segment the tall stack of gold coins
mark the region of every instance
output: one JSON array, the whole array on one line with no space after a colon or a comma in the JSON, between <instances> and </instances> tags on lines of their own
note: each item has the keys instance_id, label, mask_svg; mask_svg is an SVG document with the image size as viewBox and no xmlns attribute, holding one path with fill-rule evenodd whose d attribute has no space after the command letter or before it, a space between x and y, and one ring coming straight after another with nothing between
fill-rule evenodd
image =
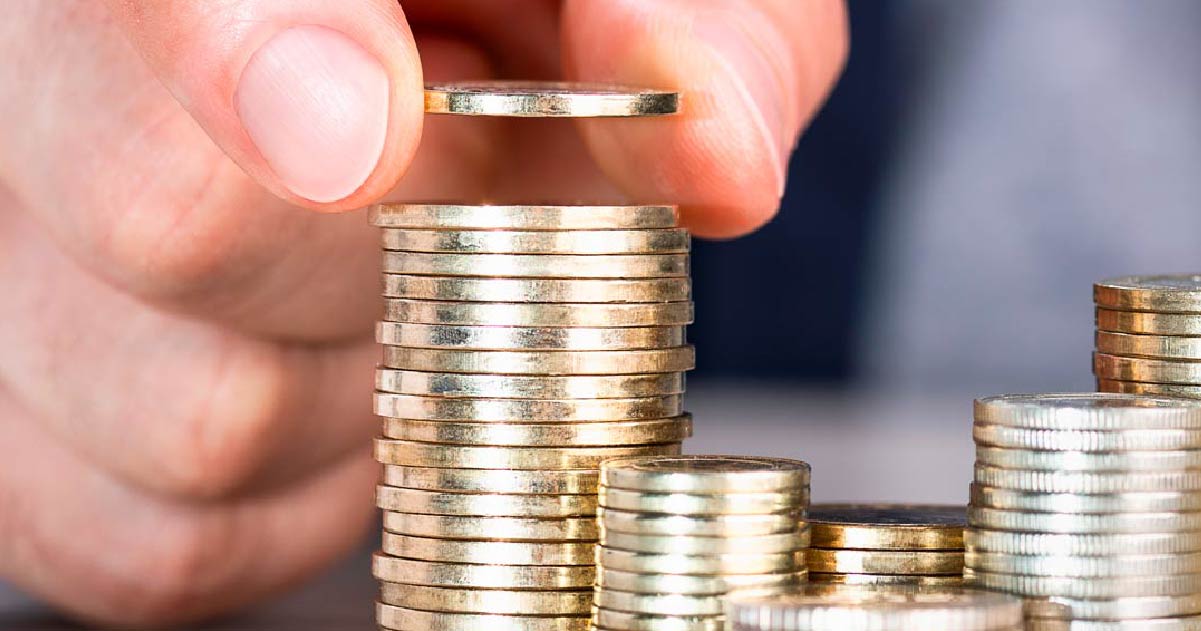
<instances>
[{"instance_id":1,"label":"tall stack of gold coins","mask_svg":"<svg viewBox=\"0 0 1201 631\"><path fill-rule=\"evenodd\" d=\"M1165 275L1161 276L1136 276L1105 280L1094 285L1094 300L1096 304L1096 352L1094 356L1094 370L1100 391L1179 396L1201 398L1201 275Z\"/></svg>"},{"instance_id":2,"label":"tall stack of gold coins","mask_svg":"<svg viewBox=\"0 0 1201 631\"><path fill-rule=\"evenodd\" d=\"M772 594L790 590L805 579L804 552L810 535L803 521L809 497L809 465L795 460L734 456L695 456L630 458L604 462L601 467L599 520L601 540L597 552L598 569L594 628L618 631L720 631L724 625L723 597L737 589Z\"/></svg>"},{"instance_id":3,"label":"tall stack of gold coins","mask_svg":"<svg viewBox=\"0 0 1201 631\"><path fill-rule=\"evenodd\" d=\"M693 318L688 271L689 235L677 226L676 209L668 206L592 206L397 204L372 207L370 221L383 230L385 317L376 330L384 355L376 374L375 410L384 420L374 454L385 467L376 502L384 511L383 550L374 557L373 572L382 583L376 618L382 628L399 630L496 631L576 630L588 627L594 581L598 467L611 457L679 454L681 441L691 434L691 420L680 408L685 372L693 366L693 349L685 343L684 326ZM666 112L643 110L643 93L603 92L554 83L541 90L530 85L483 84L427 88L427 111L491 115L628 115Z\"/></svg>"},{"instance_id":4,"label":"tall stack of gold coins","mask_svg":"<svg viewBox=\"0 0 1201 631\"><path fill-rule=\"evenodd\" d=\"M810 507L808 522L812 531L811 546L806 554L810 582L868 585L932 585L953 586L962 584L964 548L963 533L966 526L966 512L964 506L884 504L819 504Z\"/></svg>"},{"instance_id":5,"label":"tall stack of gold coins","mask_svg":"<svg viewBox=\"0 0 1201 631\"><path fill-rule=\"evenodd\" d=\"M729 624L727 631L1023 631L1022 601L1009 595L954 588L942 590L906 589L876 589L860 586L811 585L795 593L766 597L740 594L732 595L727 603Z\"/></svg>"},{"instance_id":6,"label":"tall stack of gold coins","mask_svg":"<svg viewBox=\"0 0 1201 631\"><path fill-rule=\"evenodd\" d=\"M1106 393L1075 394L1015 395L986 398L976 401L974 433L977 449L966 540L965 576L968 584L1066 605L1072 629L1201 629L1201 472L1201 400ZM1034 619L1032 628L1049 629L1051 621ZM1031 608L1032 616L1045 615L1042 608Z\"/></svg>"}]
</instances>

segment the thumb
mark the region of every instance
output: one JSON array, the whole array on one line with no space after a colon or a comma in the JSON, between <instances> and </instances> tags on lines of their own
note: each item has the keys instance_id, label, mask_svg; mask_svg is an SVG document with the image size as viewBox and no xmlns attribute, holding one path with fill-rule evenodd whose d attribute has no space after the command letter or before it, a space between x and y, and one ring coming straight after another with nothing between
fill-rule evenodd
<instances>
[{"instance_id":1,"label":"thumb","mask_svg":"<svg viewBox=\"0 0 1201 631\"><path fill-rule=\"evenodd\" d=\"M234 2L195 2L191 0L106 0L113 15L163 83L209 135L241 167L267 189L292 202L321 209L338 210L363 206L391 189L407 167L419 141L423 108L421 65L411 31L395 0L249 0Z\"/></svg>"}]
</instances>

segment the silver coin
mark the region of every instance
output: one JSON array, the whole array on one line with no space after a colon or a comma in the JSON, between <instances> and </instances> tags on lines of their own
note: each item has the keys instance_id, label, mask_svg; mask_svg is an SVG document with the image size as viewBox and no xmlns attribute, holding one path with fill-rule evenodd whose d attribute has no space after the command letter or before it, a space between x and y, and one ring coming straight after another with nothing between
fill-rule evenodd
<instances>
[{"instance_id":1,"label":"silver coin","mask_svg":"<svg viewBox=\"0 0 1201 631\"><path fill-rule=\"evenodd\" d=\"M1152 513L1182 511L1201 511L1201 492L1175 492L1171 491L1088 495L1080 494L1031 492L999 488L973 483L970 492L972 505L1001 509L1051 513L1105 514L1116 513Z\"/></svg>"},{"instance_id":2,"label":"silver coin","mask_svg":"<svg viewBox=\"0 0 1201 631\"><path fill-rule=\"evenodd\" d=\"M1093 514L1050 513L1019 511L970 506L968 510L968 520L972 527L1020 532L1097 534L1116 533L1178 532L1201 530L1201 512L1181 513L1175 512L1143 513Z\"/></svg>"},{"instance_id":3,"label":"silver coin","mask_svg":"<svg viewBox=\"0 0 1201 631\"><path fill-rule=\"evenodd\" d=\"M688 516L684 515L670 515L620 510L598 507L598 520L605 531L647 535L728 537L745 536L759 536L794 531L805 514L800 510L761 514Z\"/></svg>"},{"instance_id":4,"label":"silver coin","mask_svg":"<svg viewBox=\"0 0 1201 631\"><path fill-rule=\"evenodd\" d=\"M1113 493L1171 491L1201 491L1201 470L1124 472L1083 472L1033 471L1001 468L982 465L975 465L974 480L982 485L1026 491L1056 493L1104 494Z\"/></svg>"},{"instance_id":5,"label":"silver coin","mask_svg":"<svg viewBox=\"0 0 1201 631\"><path fill-rule=\"evenodd\" d=\"M539 81L488 80L427 83L425 87L425 112L430 113L514 117L604 117L655 116L675 113L679 107L679 93L672 91L647 89L612 84L556 81Z\"/></svg>"},{"instance_id":6,"label":"silver coin","mask_svg":"<svg viewBox=\"0 0 1201 631\"><path fill-rule=\"evenodd\" d=\"M1042 451L981 446L976 448L976 463L1001 468L1046 471L1164 471L1201 468L1201 450L1100 452Z\"/></svg>"},{"instance_id":7,"label":"silver coin","mask_svg":"<svg viewBox=\"0 0 1201 631\"><path fill-rule=\"evenodd\" d=\"M1096 599L1138 596L1160 596L1183 595L1201 591L1201 574L1164 575L1156 576L1113 576L1083 580L1074 577L1054 576L1034 576L992 573L976 571L965 567L964 577L968 584L985 589L1031 596L1059 596L1067 598Z\"/></svg>"},{"instance_id":8,"label":"silver coin","mask_svg":"<svg viewBox=\"0 0 1201 631\"><path fill-rule=\"evenodd\" d=\"M451 229L484 230L587 230L673 228L677 225L677 209L673 206L492 205L430 204L380 204L369 208L369 220L373 225L386 228Z\"/></svg>"},{"instance_id":9,"label":"silver coin","mask_svg":"<svg viewBox=\"0 0 1201 631\"><path fill-rule=\"evenodd\" d=\"M1077 620L1070 621L1042 620L1035 619L1027 621L1026 631L1201 631L1201 616L1178 618L1167 618L1148 620Z\"/></svg>"},{"instance_id":10,"label":"silver coin","mask_svg":"<svg viewBox=\"0 0 1201 631\"><path fill-rule=\"evenodd\" d=\"M973 437L977 445L1049 451L1081 451L1094 452L1201 449L1201 429L1129 429L1106 431L1072 430L1048 430L1010 427L999 425L976 423L973 427Z\"/></svg>"},{"instance_id":11,"label":"silver coin","mask_svg":"<svg viewBox=\"0 0 1201 631\"><path fill-rule=\"evenodd\" d=\"M965 566L977 571L1008 574L1043 576L1062 576L1082 578L1101 578L1119 576L1150 576L1201 573L1201 552L1177 554L1103 556L1092 557L1068 555L1018 555L972 551L965 554Z\"/></svg>"},{"instance_id":12,"label":"silver coin","mask_svg":"<svg viewBox=\"0 0 1201 631\"><path fill-rule=\"evenodd\" d=\"M612 279L686 277L689 273L689 256L685 254L548 255L534 254L460 254L384 251L383 256L383 272L387 274L464 277L551 278L608 278Z\"/></svg>"},{"instance_id":13,"label":"silver coin","mask_svg":"<svg viewBox=\"0 0 1201 631\"><path fill-rule=\"evenodd\" d=\"M1182 429L1201 429L1201 403L1163 397L1138 397L1130 395L1106 393L1066 393L1059 394L1009 395L983 398L976 401L974 412L977 424L1033 429L1062 430Z\"/></svg>"},{"instance_id":14,"label":"silver coin","mask_svg":"<svg viewBox=\"0 0 1201 631\"><path fill-rule=\"evenodd\" d=\"M977 551L1037 555L1072 555L1097 556L1163 554L1187 553L1201 551L1201 532L1174 533L1104 534L1066 534L1020 533L970 528L964 532L965 546L968 551Z\"/></svg>"},{"instance_id":15,"label":"silver coin","mask_svg":"<svg viewBox=\"0 0 1201 631\"><path fill-rule=\"evenodd\" d=\"M688 231L680 228L637 230L552 231L391 229L386 228L382 231L382 243L385 250L420 252L503 254L540 254L545 255L564 254L587 255L686 253L691 248Z\"/></svg>"},{"instance_id":16,"label":"silver coin","mask_svg":"<svg viewBox=\"0 0 1201 631\"><path fill-rule=\"evenodd\" d=\"M669 492L706 494L730 492L767 492L808 487L811 469L808 464L798 460L744 456L706 455L681 455L668 458L653 458L625 459L610 461L603 466L601 475L605 487L654 492Z\"/></svg>"},{"instance_id":17,"label":"silver coin","mask_svg":"<svg viewBox=\"0 0 1201 631\"><path fill-rule=\"evenodd\" d=\"M742 589L775 588L779 589L792 588L805 582L808 573L803 570L794 572L776 573L701 575L643 573L622 571L609 568L600 568L597 577L597 585L604 588L644 593L694 595L721 594Z\"/></svg>"},{"instance_id":18,"label":"silver coin","mask_svg":"<svg viewBox=\"0 0 1201 631\"><path fill-rule=\"evenodd\" d=\"M1201 593L1177 596L1130 597L1098 600L1072 599L1057 597L1050 599L1052 603L1067 608L1067 617L1078 619L1107 620L1134 620L1181 616L1201 613ZM1031 600L1027 600L1027 615L1031 618L1054 616L1064 617L1061 609L1052 613L1045 607L1030 607Z\"/></svg>"}]
</instances>

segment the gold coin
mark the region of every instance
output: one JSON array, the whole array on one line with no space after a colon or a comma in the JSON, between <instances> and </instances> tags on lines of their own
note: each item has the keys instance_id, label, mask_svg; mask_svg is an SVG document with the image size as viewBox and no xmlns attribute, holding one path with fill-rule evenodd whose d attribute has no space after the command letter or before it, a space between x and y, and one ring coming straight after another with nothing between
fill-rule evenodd
<instances>
[{"instance_id":1,"label":"gold coin","mask_svg":"<svg viewBox=\"0 0 1201 631\"><path fill-rule=\"evenodd\" d=\"M468 469L384 465L383 484L396 487L457 492L517 494L596 494L598 474L595 469L560 470Z\"/></svg>"},{"instance_id":2,"label":"gold coin","mask_svg":"<svg viewBox=\"0 0 1201 631\"><path fill-rule=\"evenodd\" d=\"M734 492L741 493L760 493L807 488L810 477L810 465L798 460L742 456L698 455L682 455L673 457L631 458L608 462L602 468L602 478L606 487L658 492L672 492L706 494Z\"/></svg>"},{"instance_id":3,"label":"gold coin","mask_svg":"<svg viewBox=\"0 0 1201 631\"><path fill-rule=\"evenodd\" d=\"M727 574L782 573L796 572L805 568L803 552L698 555L641 553L602 547L597 547L597 565L603 568L642 573L685 574Z\"/></svg>"},{"instance_id":4,"label":"gold coin","mask_svg":"<svg viewBox=\"0 0 1201 631\"><path fill-rule=\"evenodd\" d=\"M1098 390L1103 392L1180 397L1191 398L1201 398L1201 385L1172 384L1147 383L1097 378Z\"/></svg>"},{"instance_id":5,"label":"gold coin","mask_svg":"<svg viewBox=\"0 0 1201 631\"><path fill-rule=\"evenodd\" d=\"M723 631L725 627L724 616L693 616L687 617L667 615L657 615L617 611L594 606L592 618L594 627L597 631L609 630L634 631Z\"/></svg>"},{"instance_id":6,"label":"gold coin","mask_svg":"<svg viewBox=\"0 0 1201 631\"><path fill-rule=\"evenodd\" d=\"M963 530L967 525L964 506L887 504L818 504L810 507L807 518L812 528L812 546L826 548L846 548L876 550L914 550L933 549L954 550L963 548Z\"/></svg>"},{"instance_id":7,"label":"gold coin","mask_svg":"<svg viewBox=\"0 0 1201 631\"><path fill-rule=\"evenodd\" d=\"M811 548L805 552L806 563L809 570L816 573L888 574L895 575L915 574L924 575L960 575L964 566L964 552L952 551L904 551L882 550L835 550Z\"/></svg>"},{"instance_id":8,"label":"gold coin","mask_svg":"<svg viewBox=\"0 0 1201 631\"><path fill-rule=\"evenodd\" d=\"M627 511L598 507L598 518L606 532L620 532L643 535L736 537L768 535L795 531L802 516L801 510L764 514L688 516L656 514L637 511Z\"/></svg>"},{"instance_id":9,"label":"gold coin","mask_svg":"<svg viewBox=\"0 0 1201 631\"><path fill-rule=\"evenodd\" d=\"M587 631L589 620L588 616L561 616L551 617L531 615L509 615L433 612L399 607L382 603L376 603L377 622L382 628L394 631L411 631L415 629L437 629L441 631L479 631L484 628L493 631Z\"/></svg>"},{"instance_id":10,"label":"gold coin","mask_svg":"<svg viewBox=\"0 0 1201 631\"><path fill-rule=\"evenodd\" d=\"M427 113L514 117L636 117L674 114L679 108L679 93L671 91L646 89L612 84L554 81L529 81L489 80L485 81L460 81L444 83L427 83L425 87L425 109Z\"/></svg>"},{"instance_id":11,"label":"gold coin","mask_svg":"<svg viewBox=\"0 0 1201 631\"><path fill-rule=\"evenodd\" d=\"M391 274L442 276L532 278L610 278L614 279L684 277L689 273L688 254L543 255L537 254L462 254L384 251L382 272Z\"/></svg>"},{"instance_id":12,"label":"gold coin","mask_svg":"<svg viewBox=\"0 0 1201 631\"><path fill-rule=\"evenodd\" d=\"M1095 335L1096 347L1098 351L1115 355L1131 356L1158 359L1166 359L1201 360L1201 338L1172 336L1133 334L1103 331L1097 331Z\"/></svg>"},{"instance_id":13,"label":"gold coin","mask_svg":"<svg viewBox=\"0 0 1201 631\"><path fill-rule=\"evenodd\" d=\"M591 495L521 495L452 493L380 486L377 489L377 507L390 511L438 515L485 516L542 517L590 516L595 514L596 497Z\"/></svg>"},{"instance_id":14,"label":"gold coin","mask_svg":"<svg viewBox=\"0 0 1201 631\"><path fill-rule=\"evenodd\" d=\"M369 209L370 223L385 228L496 230L591 230L675 228L677 221L677 208L672 206L479 205L428 204L378 204Z\"/></svg>"},{"instance_id":15,"label":"gold coin","mask_svg":"<svg viewBox=\"0 0 1201 631\"><path fill-rule=\"evenodd\" d=\"M560 399L633 398L678 394L684 391L685 380L683 372L633 375L579 376L519 376L424 372L381 368L376 371L376 389L386 392L448 398L503 398Z\"/></svg>"},{"instance_id":16,"label":"gold coin","mask_svg":"<svg viewBox=\"0 0 1201 631\"><path fill-rule=\"evenodd\" d=\"M376 326L376 341L382 344L404 346L416 348L490 350L637 350L676 347L685 344L684 327L531 328L526 327L429 325L388 322L379 322Z\"/></svg>"},{"instance_id":17,"label":"gold coin","mask_svg":"<svg viewBox=\"0 0 1201 631\"><path fill-rule=\"evenodd\" d=\"M667 454L679 453L680 443L631 446L607 447L499 447L455 446L377 438L375 444L375 458L383 464L430 467L485 469L580 469L597 468L600 462L615 457L660 453Z\"/></svg>"},{"instance_id":18,"label":"gold coin","mask_svg":"<svg viewBox=\"0 0 1201 631\"><path fill-rule=\"evenodd\" d=\"M589 615L593 599L593 590L555 591L520 591L508 590L448 588L390 583L381 583L381 602L403 608L442 612L481 613L507 615L519 614L534 615Z\"/></svg>"},{"instance_id":19,"label":"gold coin","mask_svg":"<svg viewBox=\"0 0 1201 631\"><path fill-rule=\"evenodd\" d=\"M592 565L595 561L595 543L546 542L469 541L422 537L385 532L382 536L382 551L387 554L405 558L454 563L476 563L485 559L489 564L510 565Z\"/></svg>"},{"instance_id":20,"label":"gold coin","mask_svg":"<svg viewBox=\"0 0 1201 631\"><path fill-rule=\"evenodd\" d=\"M597 572L595 566L516 566L438 563L392 557L377 553L373 557L373 576L380 581L406 584L451 587L467 587L497 589L526 589L549 590L592 588Z\"/></svg>"},{"instance_id":21,"label":"gold coin","mask_svg":"<svg viewBox=\"0 0 1201 631\"><path fill-rule=\"evenodd\" d=\"M381 231L383 249L412 252L479 254L585 255L644 254L685 253L690 250L690 236L684 228L637 230L548 231L490 230L434 230L385 228Z\"/></svg>"},{"instance_id":22,"label":"gold coin","mask_svg":"<svg viewBox=\"0 0 1201 631\"><path fill-rule=\"evenodd\" d=\"M807 574L803 569L795 572L774 573L704 575L695 575L644 573L629 572L602 567L598 574L597 585L601 588L648 594L722 595L735 590L768 588L775 589L791 589L806 581Z\"/></svg>"},{"instance_id":23,"label":"gold coin","mask_svg":"<svg viewBox=\"0 0 1201 631\"><path fill-rule=\"evenodd\" d=\"M648 553L664 553L705 555L719 554L781 553L797 551L809 545L809 529L786 533L752 536L716 537L661 535L643 535L603 530L603 518L601 518L602 526L601 544L609 548Z\"/></svg>"},{"instance_id":24,"label":"gold coin","mask_svg":"<svg viewBox=\"0 0 1201 631\"><path fill-rule=\"evenodd\" d=\"M383 525L385 530L401 534L448 539L481 539L515 541L582 541L595 542L599 536L596 520L591 517L536 518L532 517L491 517L436 515L383 511Z\"/></svg>"},{"instance_id":25,"label":"gold coin","mask_svg":"<svg viewBox=\"0 0 1201 631\"><path fill-rule=\"evenodd\" d=\"M597 327L678 326L690 324L694 318L694 306L690 301L622 304L618 303L600 304L510 303L456 302L391 298L385 300L385 321L432 324L546 327Z\"/></svg>"},{"instance_id":26,"label":"gold coin","mask_svg":"<svg viewBox=\"0 0 1201 631\"><path fill-rule=\"evenodd\" d=\"M491 422L610 421L665 418L682 415L681 397L677 395L610 399L542 399L534 400L489 398L485 399L455 399L376 392L374 396L375 413L381 416L414 419L477 422Z\"/></svg>"},{"instance_id":27,"label":"gold coin","mask_svg":"<svg viewBox=\"0 0 1201 631\"><path fill-rule=\"evenodd\" d=\"M646 594L614 590L607 588L598 588L595 593L595 603L598 608L644 614L675 616L717 616L723 613L724 601L720 595ZM757 590L753 593L771 593Z\"/></svg>"},{"instance_id":28,"label":"gold coin","mask_svg":"<svg viewBox=\"0 0 1201 631\"><path fill-rule=\"evenodd\" d=\"M1100 307L1119 310L1160 312L1165 313L1201 313L1201 275L1178 274L1174 275L1144 276L1131 276L1104 280L1094 284L1094 302Z\"/></svg>"},{"instance_id":29,"label":"gold coin","mask_svg":"<svg viewBox=\"0 0 1201 631\"><path fill-rule=\"evenodd\" d=\"M611 446L653 444L679 442L692 435L692 423L690 414L674 418L637 421L523 424L477 423L465 423L385 418L383 434L389 438L447 444L494 446L541 446L545 447L574 446Z\"/></svg>"},{"instance_id":30,"label":"gold coin","mask_svg":"<svg viewBox=\"0 0 1201 631\"><path fill-rule=\"evenodd\" d=\"M676 372L690 370L695 366L695 354L691 344L677 347L649 350L603 351L476 351L420 349L391 346L383 347L383 362L384 367L435 372L558 375L595 375Z\"/></svg>"},{"instance_id":31,"label":"gold coin","mask_svg":"<svg viewBox=\"0 0 1201 631\"><path fill-rule=\"evenodd\" d=\"M883 586L888 585L907 585L937 587L952 587L964 585L963 577L956 575L906 575L835 573L822 573L810 571L809 576L810 583Z\"/></svg>"},{"instance_id":32,"label":"gold coin","mask_svg":"<svg viewBox=\"0 0 1201 631\"><path fill-rule=\"evenodd\" d=\"M1146 312L1121 311L1097 308L1095 312L1096 325L1099 330L1138 334L1184 336L1201 336L1201 314L1150 313Z\"/></svg>"},{"instance_id":33,"label":"gold coin","mask_svg":"<svg viewBox=\"0 0 1201 631\"><path fill-rule=\"evenodd\" d=\"M703 495L680 493L653 493L605 487L603 483L599 490L600 505L611 509L679 515L719 515L772 513L801 510L808 504L808 489L766 493L735 493Z\"/></svg>"},{"instance_id":34,"label":"gold coin","mask_svg":"<svg viewBox=\"0 0 1201 631\"><path fill-rule=\"evenodd\" d=\"M442 300L483 303L672 303L691 300L690 280L686 277L655 278L628 280L615 279L533 278L482 278L442 276L383 274L383 293L384 297L429 300Z\"/></svg>"},{"instance_id":35,"label":"gold coin","mask_svg":"<svg viewBox=\"0 0 1201 631\"><path fill-rule=\"evenodd\" d=\"M1094 355L1094 373L1098 378L1128 381L1139 381L1159 383L1173 383L1195 385L1201 385L1201 362L1180 360L1161 360L1141 358L1124 357L1097 352Z\"/></svg>"}]
</instances>

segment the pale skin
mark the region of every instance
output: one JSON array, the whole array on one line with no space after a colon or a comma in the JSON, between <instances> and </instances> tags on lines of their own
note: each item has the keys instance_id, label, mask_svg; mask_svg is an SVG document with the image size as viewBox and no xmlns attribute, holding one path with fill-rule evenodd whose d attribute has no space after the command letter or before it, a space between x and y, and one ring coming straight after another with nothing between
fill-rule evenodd
<instances>
[{"instance_id":1,"label":"pale skin","mask_svg":"<svg viewBox=\"0 0 1201 631\"><path fill-rule=\"evenodd\" d=\"M700 236L732 237L754 230L776 213L788 156L801 130L824 100L844 61L849 36L840 0L405 0L13 0L0 25L0 355L0 577L82 619L123 626L180 623L238 609L311 576L359 545L375 520L370 440L380 426L369 410L372 371L379 354L370 332L378 313L379 237L356 209L380 200L431 199L679 203L687 226ZM685 94L685 112L675 120L571 122L422 118L422 80L499 77L582 79L675 88Z\"/></svg>"}]
</instances>

